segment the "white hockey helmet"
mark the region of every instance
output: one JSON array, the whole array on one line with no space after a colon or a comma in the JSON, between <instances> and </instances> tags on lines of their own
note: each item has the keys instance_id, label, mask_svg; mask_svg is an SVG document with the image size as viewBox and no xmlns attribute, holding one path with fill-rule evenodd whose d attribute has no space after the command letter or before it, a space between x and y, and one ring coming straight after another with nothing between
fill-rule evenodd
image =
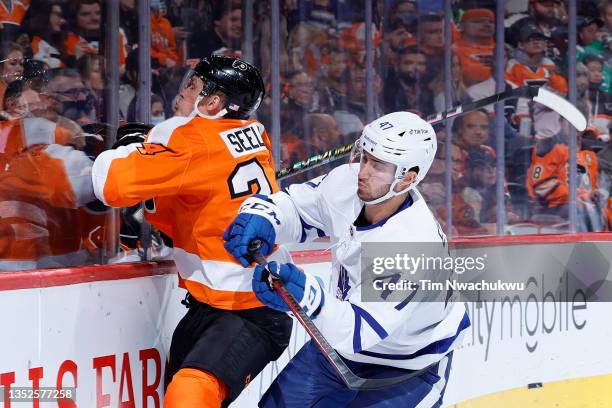
<instances>
[{"instance_id":1,"label":"white hockey helmet","mask_svg":"<svg viewBox=\"0 0 612 408\"><path fill-rule=\"evenodd\" d=\"M357 146L362 152L366 152L382 161L396 165L394 177L388 192L384 195L374 200L364 202L368 204L377 204L397 195L402 194L416 186L426 175L434 159L437 148L437 139L432 126L417 115L409 112L394 112L383 116L366 125L360 138L357 142ZM412 168L418 173L414 182L407 188L399 192L394 191L395 186Z\"/></svg>"}]
</instances>

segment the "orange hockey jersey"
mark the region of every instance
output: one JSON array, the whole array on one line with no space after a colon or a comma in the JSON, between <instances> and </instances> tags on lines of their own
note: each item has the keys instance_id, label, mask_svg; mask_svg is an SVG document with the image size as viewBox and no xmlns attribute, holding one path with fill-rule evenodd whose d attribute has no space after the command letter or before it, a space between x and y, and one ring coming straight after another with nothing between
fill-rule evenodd
<instances>
[{"instance_id":1,"label":"orange hockey jersey","mask_svg":"<svg viewBox=\"0 0 612 408\"><path fill-rule=\"evenodd\" d=\"M569 151L567 145L561 144L556 144L548 153L543 156L538 156L534 149L531 156L531 164L528 170L526 183L529 196L536 200L543 208L554 208L568 203L568 192L567 169L569 155Z\"/></svg>"},{"instance_id":2,"label":"orange hockey jersey","mask_svg":"<svg viewBox=\"0 0 612 408\"><path fill-rule=\"evenodd\" d=\"M547 80L547 83L550 87L563 94L568 93L568 87L567 82L564 77L556 73L557 69L553 61L548 58L544 58L535 72L529 67L512 58L508 63L505 74L505 78L514 88L529 85L532 81Z\"/></svg>"},{"instance_id":3,"label":"orange hockey jersey","mask_svg":"<svg viewBox=\"0 0 612 408\"><path fill-rule=\"evenodd\" d=\"M82 248L82 221L77 208L94 199L90 178L91 160L84 153L69 146L41 143L33 146L13 156L0 174L0 244L0 269L24 269L19 266L20 262L29 261L23 265L35 268L44 256L48 265L64 266L82 263L84 254L77 254Z\"/></svg>"},{"instance_id":4,"label":"orange hockey jersey","mask_svg":"<svg viewBox=\"0 0 612 408\"><path fill-rule=\"evenodd\" d=\"M0 2L0 23L5 24L10 24L21 25L21 24L30 4L30 0L9 0Z\"/></svg>"},{"instance_id":5,"label":"orange hockey jersey","mask_svg":"<svg viewBox=\"0 0 612 408\"><path fill-rule=\"evenodd\" d=\"M25 118L8 121L0 121L0 172L2 172L13 158L15 156L26 148L39 144L58 144L63 145L71 142L74 136L64 127L44 118Z\"/></svg>"},{"instance_id":6,"label":"orange hockey jersey","mask_svg":"<svg viewBox=\"0 0 612 408\"><path fill-rule=\"evenodd\" d=\"M172 60L174 63L178 63L178 57L176 49L176 43L172 25L168 19L162 16L151 15L151 57L157 59L161 65L165 66L168 59Z\"/></svg>"},{"instance_id":7,"label":"orange hockey jersey","mask_svg":"<svg viewBox=\"0 0 612 408\"><path fill-rule=\"evenodd\" d=\"M138 143L103 152L95 161L92 172L95 195L103 202L113 207L128 206L155 197L155 211L146 216L150 222L173 239L175 261L182 283L196 299L222 309L245 309L262 306L251 290L252 270L239 265L223 247L222 234L233 219L243 201L254 193L267 194L278 191L268 137L261 123L252 120L216 119L174 117L158 125L150 131L146 143ZM279 261L285 255L277 252Z\"/></svg>"},{"instance_id":8,"label":"orange hockey jersey","mask_svg":"<svg viewBox=\"0 0 612 408\"><path fill-rule=\"evenodd\" d=\"M532 162L529 168L527 178L527 187L529 195L540 203L543 207L552 208L568 203L569 191L568 176L567 172L569 160L569 150L566 144L557 144L545 155L541 157L532 152ZM593 191L598 188L598 165L597 158L594 152L580 149L577 153L578 175L578 198L584 201L589 201Z\"/></svg>"},{"instance_id":9,"label":"orange hockey jersey","mask_svg":"<svg viewBox=\"0 0 612 408\"><path fill-rule=\"evenodd\" d=\"M485 45L468 42L458 36L458 41L452 45L453 51L459 56L462 79L467 87L486 80L492 76L491 64L494 58L495 43L493 39L489 43Z\"/></svg>"}]
</instances>

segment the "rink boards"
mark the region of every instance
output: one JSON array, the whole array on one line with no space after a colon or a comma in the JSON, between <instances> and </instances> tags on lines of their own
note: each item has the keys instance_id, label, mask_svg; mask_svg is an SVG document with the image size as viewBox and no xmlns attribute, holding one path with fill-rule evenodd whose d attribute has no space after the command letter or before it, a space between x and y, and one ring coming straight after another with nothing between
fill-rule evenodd
<instances>
[{"instance_id":1,"label":"rink boards","mask_svg":"<svg viewBox=\"0 0 612 408\"><path fill-rule=\"evenodd\" d=\"M187 309L179 303L185 292L178 287L172 263L150 263L6 273L0 275L0 319L3 334L0 338L0 385L4 386L3 397L9 387L14 390L20 387L76 387L76 405L66 401L40 402L40 407L159 407L162 400L166 354L174 326ZM509 308L500 314L499 303L467 303L473 323L462 348L455 353L453 369L447 391L446 405L460 407L608 407L612 400L612 354L608 351L612 340L612 303L567 304L534 302L521 308ZM551 245L570 246L579 242L591 242L612 261L609 237L600 235L468 240L462 241L472 247L523 245L526 250L539 250ZM287 353L252 381L233 407L253 407L261 394L307 337L303 330L295 327ZM329 280L330 261L328 252L301 249L293 253L295 261L307 270ZM1 406L37 406L31 402L21 405L0 402Z\"/></svg>"}]
</instances>

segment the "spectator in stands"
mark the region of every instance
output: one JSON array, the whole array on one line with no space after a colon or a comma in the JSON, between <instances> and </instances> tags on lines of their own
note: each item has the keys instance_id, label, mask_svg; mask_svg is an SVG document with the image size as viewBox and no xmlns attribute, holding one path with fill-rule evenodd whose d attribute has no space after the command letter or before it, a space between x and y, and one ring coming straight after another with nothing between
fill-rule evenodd
<instances>
[{"instance_id":1,"label":"spectator in stands","mask_svg":"<svg viewBox=\"0 0 612 408\"><path fill-rule=\"evenodd\" d=\"M351 131L360 131L364 124L368 122L367 111L367 73L365 68L356 66L349 69L348 86L348 97L346 105L346 112L356 117L361 123L360 129L354 129ZM373 72L374 91L373 108L374 117L378 117L382 116L382 111L377 97L380 93L382 85L379 75L375 72ZM343 131L343 134L351 132Z\"/></svg>"},{"instance_id":2,"label":"spectator in stands","mask_svg":"<svg viewBox=\"0 0 612 408\"><path fill-rule=\"evenodd\" d=\"M551 214L566 218L568 213L569 189L567 167L569 160L569 151L567 145L559 143L559 136L547 137L546 133L542 136L536 133L536 144L532 158L532 164L529 170L527 187L531 197L538 201L538 213ZM574 174L578 177L577 184L578 189L577 193L578 203L579 231L600 231L602 227L601 209L605 204L606 193L599 189L599 169L598 158L593 151L584 149L582 145L583 135L577 134L577 168ZM559 117L554 111L552 115Z\"/></svg>"},{"instance_id":3,"label":"spectator in stands","mask_svg":"<svg viewBox=\"0 0 612 408\"><path fill-rule=\"evenodd\" d=\"M281 131L291 133L298 137L303 137L305 133L302 124L303 118L308 114L319 110L319 97L314 85L313 79L306 73L302 71L297 71L290 76L288 82L286 98L283 99L281 107Z\"/></svg>"},{"instance_id":4,"label":"spectator in stands","mask_svg":"<svg viewBox=\"0 0 612 408\"><path fill-rule=\"evenodd\" d=\"M342 143L341 135L334 117L328 114L320 113L314 113L304 116L304 129L305 133L304 142L307 158L314 154L321 153L338 146Z\"/></svg>"},{"instance_id":5,"label":"spectator in stands","mask_svg":"<svg viewBox=\"0 0 612 408\"><path fill-rule=\"evenodd\" d=\"M473 99L480 99L480 97L474 98L470 96L466 87L463 82L461 71L460 60L458 55L453 53L451 58L451 74L452 78L451 95L451 101L450 106L456 106L470 101ZM431 83L431 88L435 96L434 99L434 108L435 112L444 112L447 108L447 104L445 98L445 73L443 69L439 69L437 75ZM492 94L495 92L490 92L489 94L481 96L484 97ZM493 80L492 76L489 80Z\"/></svg>"},{"instance_id":6,"label":"spectator in stands","mask_svg":"<svg viewBox=\"0 0 612 408\"><path fill-rule=\"evenodd\" d=\"M104 103L104 95L105 85L103 69L104 67L104 60L102 56L93 54L86 54L77 61L77 69L87 90L88 105L93 105L94 113L97 121L103 121L105 108Z\"/></svg>"},{"instance_id":7,"label":"spectator in stands","mask_svg":"<svg viewBox=\"0 0 612 408\"><path fill-rule=\"evenodd\" d=\"M165 113L164 102L162 98L159 95L153 94L151 96L151 119L150 123L154 126L162 122L166 119Z\"/></svg>"},{"instance_id":8,"label":"spectator in stands","mask_svg":"<svg viewBox=\"0 0 612 408\"><path fill-rule=\"evenodd\" d=\"M505 79L515 87L519 87L527 85L535 81L539 83L542 80L546 80L549 87L562 94L568 93L567 82L564 77L557 73L557 68L551 59L545 57L546 43L546 38L536 25L532 24L524 24L520 31L519 36L518 45L513 57L507 64Z\"/></svg>"},{"instance_id":9,"label":"spectator in stands","mask_svg":"<svg viewBox=\"0 0 612 408\"><path fill-rule=\"evenodd\" d=\"M385 35L400 25L407 27L412 27L416 24L419 13L419 9L417 1L413 0L394 0L390 8L386 8L382 11L388 11L388 20L389 22L386 26Z\"/></svg>"},{"instance_id":10,"label":"spectator in stands","mask_svg":"<svg viewBox=\"0 0 612 408\"><path fill-rule=\"evenodd\" d=\"M287 49L289 61L289 68L292 70L305 70L310 76L315 76L321 67L329 64L329 44L336 39L337 35L336 28L336 20L331 8L331 2L324 0L313 4L311 9L306 11L306 17L290 30L287 45Z\"/></svg>"},{"instance_id":11,"label":"spectator in stands","mask_svg":"<svg viewBox=\"0 0 612 408\"><path fill-rule=\"evenodd\" d=\"M0 46L0 106L3 105L4 94L9 84L16 80L21 78L23 74L24 61L23 48L16 43L2 43Z\"/></svg>"},{"instance_id":12,"label":"spectator in stands","mask_svg":"<svg viewBox=\"0 0 612 408\"><path fill-rule=\"evenodd\" d=\"M466 200L471 204L475 211L475 218L482 223L490 223L495 222L496 216L496 185L497 181L496 164L496 155L492 148L481 144L480 148L472 149L467 157L466 164L466 168L467 186L468 192L464 192L464 197L477 198L474 200Z\"/></svg>"},{"instance_id":13,"label":"spectator in stands","mask_svg":"<svg viewBox=\"0 0 612 408\"><path fill-rule=\"evenodd\" d=\"M72 12L69 22L69 26L72 30L66 37L63 45L66 56L64 60L67 66L72 67L76 66L76 60L86 54L99 54L100 45L104 40L101 36L101 26L102 4L100 0L75 0L72 4ZM122 74L125 68L126 52L126 37L120 29L119 38L120 43L119 50L120 71Z\"/></svg>"},{"instance_id":14,"label":"spectator in stands","mask_svg":"<svg viewBox=\"0 0 612 408\"><path fill-rule=\"evenodd\" d=\"M138 44L138 16L136 8L136 0L119 0L120 8L120 26L125 34L126 36L126 40L128 44Z\"/></svg>"},{"instance_id":15,"label":"spectator in stands","mask_svg":"<svg viewBox=\"0 0 612 408\"><path fill-rule=\"evenodd\" d=\"M389 30L385 33L382 44L382 56L384 61L382 74L384 78L389 71L385 67L390 67L397 66L399 58L403 51L409 47L416 45L417 41L415 37L415 29L417 21L416 7L416 3L411 1L398 1L391 10L390 15L390 19Z\"/></svg>"},{"instance_id":16,"label":"spectator in stands","mask_svg":"<svg viewBox=\"0 0 612 408\"><path fill-rule=\"evenodd\" d=\"M509 28L506 33L506 41L515 48L518 43L520 30L524 24L535 24L547 39L551 39L554 31L567 23L567 14L565 6L561 0L529 0L527 14L515 14L506 19L506 24Z\"/></svg>"},{"instance_id":17,"label":"spectator in stands","mask_svg":"<svg viewBox=\"0 0 612 408\"><path fill-rule=\"evenodd\" d=\"M596 16L578 16L577 21L577 59L581 61L586 54L601 54L603 51L602 45L598 38L598 31L604 24L600 18Z\"/></svg>"},{"instance_id":18,"label":"spectator in stands","mask_svg":"<svg viewBox=\"0 0 612 408\"><path fill-rule=\"evenodd\" d=\"M459 28L459 37L457 41L453 46L455 52L459 55L463 81L468 87L476 83L484 81L492 76L492 68L494 56L495 40L494 41L495 25L495 15L493 11L485 8L467 9L462 16Z\"/></svg>"},{"instance_id":19,"label":"spectator in stands","mask_svg":"<svg viewBox=\"0 0 612 408\"><path fill-rule=\"evenodd\" d=\"M9 84L5 92L3 105L0 114L0 120L11 120L18 119L25 116L28 110L27 102L22 94L25 86L25 81L21 80L15 80Z\"/></svg>"},{"instance_id":20,"label":"spectator in stands","mask_svg":"<svg viewBox=\"0 0 612 408\"><path fill-rule=\"evenodd\" d=\"M442 14L427 14L419 17L418 21L419 33L418 37L420 49L426 56L427 60L427 69L430 79L435 77L439 73L443 71L444 63L444 19Z\"/></svg>"},{"instance_id":21,"label":"spectator in stands","mask_svg":"<svg viewBox=\"0 0 612 408\"><path fill-rule=\"evenodd\" d=\"M488 114L483 110L477 110L456 118L453 124L452 129L453 133L457 139L457 144L469 154L473 150L480 150L482 145L490 146L490 126Z\"/></svg>"},{"instance_id":22,"label":"spectator in stands","mask_svg":"<svg viewBox=\"0 0 612 408\"><path fill-rule=\"evenodd\" d=\"M196 26L187 41L188 55L189 58L202 58L214 54L225 55L239 57L241 52L242 20L242 10L240 4L233 1L219 3L213 11L213 16L212 27L206 27Z\"/></svg>"},{"instance_id":23,"label":"spectator in stands","mask_svg":"<svg viewBox=\"0 0 612 408\"><path fill-rule=\"evenodd\" d=\"M352 66L366 66L366 24L362 21L358 21L351 24L339 32L338 44L348 52L349 57ZM372 29L371 36L372 45L373 49L378 49L382 41L382 37L375 24L373 22L370 29Z\"/></svg>"},{"instance_id":24,"label":"spectator in stands","mask_svg":"<svg viewBox=\"0 0 612 408\"><path fill-rule=\"evenodd\" d=\"M535 207L535 213L558 217L555 222L566 220L568 216L568 200L569 196L568 173L567 165L569 158L568 146L562 142L563 137L560 117L557 113L537 104L534 114L534 137L536 142L532 152L531 162L527 175L526 187Z\"/></svg>"},{"instance_id":25,"label":"spectator in stands","mask_svg":"<svg viewBox=\"0 0 612 408\"><path fill-rule=\"evenodd\" d=\"M157 60L161 66L169 68L173 67L179 62L176 50L176 42L172 25L169 20L165 18L161 12L161 0L155 0L150 2L151 10L151 57Z\"/></svg>"},{"instance_id":26,"label":"spectator in stands","mask_svg":"<svg viewBox=\"0 0 612 408\"><path fill-rule=\"evenodd\" d=\"M607 66L612 66L612 0L605 0L600 3L599 12L604 24L597 33L597 38L601 45L602 50L601 55L606 63Z\"/></svg>"},{"instance_id":27,"label":"spectator in stands","mask_svg":"<svg viewBox=\"0 0 612 408\"><path fill-rule=\"evenodd\" d=\"M470 235L485 235L487 231L476 218L476 213L473 206L464 199L463 193L466 188L466 160L469 154L454 143L451 147L451 166L452 198L453 234ZM428 174L428 178L420 186L419 191L425 196L429 205L436 214L442 225L446 227L447 214L446 191L446 166L445 162L446 148L444 143L439 143L435 158Z\"/></svg>"},{"instance_id":28,"label":"spectator in stands","mask_svg":"<svg viewBox=\"0 0 612 408\"><path fill-rule=\"evenodd\" d=\"M611 123L612 113L612 94L602 89L603 75L605 63L600 56L589 54L584 58L583 63L587 70L588 83L584 88L584 99L586 103L586 110L585 115L587 118L588 126L593 129L597 129L598 136L605 140L609 139L609 128ZM577 91L582 91L583 88L577 86Z\"/></svg>"},{"instance_id":29,"label":"spectator in stands","mask_svg":"<svg viewBox=\"0 0 612 408\"><path fill-rule=\"evenodd\" d=\"M99 0L77 0L73 5L73 12L71 26L72 32L70 32L64 42L64 48L67 55L73 57L75 61L71 61L69 65L73 66L77 59L88 53L94 54L98 53L101 39L100 36L102 5Z\"/></svg>"},{"instance_id":30,"label":"spectator in stands","mask_svg":"<svg viewBox=\"0 0 612 408\"><path fill-rule=\"evenodd\" d=\"M257 65L264 74L264 76L271 72L272 58L272 32L271 3L268 1L262 1L255 4L257 8L254 14L258 16L257 22L254 27L257 39L254 41L255 57L258 58ZM287 45L289 37L287 16L290 12L291 2L281 2L284 6L281 11L279 25L279 40L278 44L279 48L280 70L280 75L284 77L288 75L289 71L293 72L303 70L302 62L293 65L294 69L290 69L289 58L287 50Z\"/></svg>"},{"instance_id":31,"label":"spectator in stands","mask_svg":"<svg viewBox=\"0 0 612 408\"><path fill-rule=\"evenodd\" d=\"M321 91L321 108L327 112L333 112L340 109L345 109L347 102L348 85L347 80L348 68L348 53L343 49L332 45L329 49L329 62L326 66L322 66L318 74L319 84Z\"/></svg>"},{"instance_id":32,"label":"spectator in stands","mask_svg":"<svg viewBox=\"0 0 612 408\"><path fill-rule=\"evenodd\" d=\"M62 58L63 40L64 42L66 20L64 19L62 7L58 0L43 2L30 10L27 19L27 29L31 39L31 45L33 54L32 58L45 62L51 68L57 68L63 66Z\"/></svg>"},{"instance_id":33,"label":"spectator in stands","mask_svg":"<svg viewBox=\"0 0 612 408\"><path fill-rule=\"evenodd\" d=\"M426 56L419 50L415 47L408 47L401 55L397 66L394 73L388 76L385 81L384 91L385 109L388 112L413 109L418 110L421 114L426 116L433 113L433 94L431 90L423 80L426 76Z\"/></svg>"},{"instance_id":34,"label":"spectator in stands","mask_svg":"<svg viewBox=\"0 0 612 408\"><path fill-rule=\"evenodd\" d=\"M559 71L554 62L545 56L546 46L546 38L539 28L534 24L529 23L522 26L519 32L518 45L513 54L513 58L509 60L506 67L505 80L513 87L519 87L531 84L545 84L557 92L564 95L568 93L568 88L566 79L556 71ZM519 98L514 118L516 124L529 115L529 101L525 98Z\"/></svg>"},{"instance_id":35,"label":"spectator in stands","mask_svg":"<svg viewBox=\"0 0 612 408\"><path fill-rule=\"evenodd\" d=\"M90 97L90 93L86 87L78 71L68 68L57 68L51 71L49 82L49 89L51 96L51 107L57 114L80 124L90 123L95 121L95 108Z\"/></svg>"}]
</instances>

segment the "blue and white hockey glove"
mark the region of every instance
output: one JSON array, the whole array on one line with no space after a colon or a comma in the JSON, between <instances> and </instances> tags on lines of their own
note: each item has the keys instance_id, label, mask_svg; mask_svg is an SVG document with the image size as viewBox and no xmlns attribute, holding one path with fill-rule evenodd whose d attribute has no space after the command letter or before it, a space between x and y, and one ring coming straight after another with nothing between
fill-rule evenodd
<instances>
[{"instance_id":1,"label":"blue and white hockey glove","mask_svg":"<svg viewBox=\"0 0 612 408\"><path fill-rule=\"evenodd\" d=\"M229 253L239 262L245 267L249 266L253 261L249 254L248 247L252 240L259 239L263 242L260 250L262 255L266 256L270 255L273 251L276 238L276 232L274 228L274 224L278 225L280 222L276 216L274 205L269 198L263 195L256 194L245 201L240 208L240 212L224 233L223 238L226 242L224 246Z\"/></svg>"},{"instance_id":2,"label":"blue and white hockey glove","mask_svg":"<svg viewBox=\"0 0 612 408\"><path fill-rule=\"evenodd\" d=\"M281 280L284 286L293 296L308 316L315 317L318 312L323 305L324 301L323 286L319 278L304 273L293 264L289 263L283 265L273 261L267 264L267 268L273 276ZM277 291L272 288L268 280L269 276L264 267L257 265L255 269L252 281L252 287L258 299L267 306L273 309L283 312L288 312L290 309Z\"/></svg>"}]
</instances>

